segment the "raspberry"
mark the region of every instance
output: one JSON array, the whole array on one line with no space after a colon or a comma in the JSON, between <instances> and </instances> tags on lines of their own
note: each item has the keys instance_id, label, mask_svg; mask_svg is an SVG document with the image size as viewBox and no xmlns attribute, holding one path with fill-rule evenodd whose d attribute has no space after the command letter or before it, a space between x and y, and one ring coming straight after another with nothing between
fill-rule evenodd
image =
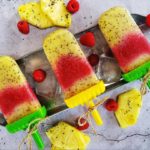
<instances>
[{"instance_id":1,"label":"raspberry","mask_svg":"<svg viewBox=\"0 0 150 150\"><path fill-rule=\"evenodd\" d=\"M88 60L91 65L92 66L96 66L99 62L99 56L96 54L90 54L92 55L88 56Z\"/></svg>"},{"instance_id":2,"label":"raspberry","mask_svg":"<svg viewBox=\"0 0 150 150\"><path fill-rule=\"evenodd\" d=\"M109 100L105 103L105 108L109 111L116 111L118 108L118 104L115 100L111 99L107 99Z\"/></svg>"},{"instance_id":3,"label":"raspberry","mask_svg":"<svg viewBox=\"0 0 150 150\"><path fill-rule=\"evenodd\" d=\"M146 24L149 28L150 26L150 15L149 13L146 17Z\"/></svg>"},{"instance_id":4,"label":"raspberry","mask_svg":"<svg viewBox=\"0 0 150 150\"><path fill-rule=\"evenodd\" d=\"M30 33L28 32L30 31L28 22L24 21L19 21L17 24L18 29L21 33L26 34Z\"/></svg>"},{"instance_id":5,"label":"raspberry","mask_svg":"<svg viewBox=\"0 0 150 150\"><path fill-rule=\"evenodd\" d=\"M34 71L33 74L33 79L37 82L41 82L45 80L46 76L46 72L45 71L41 69L38 69Z\"/></svg>"},{"instance_id":6,"label":"raspberry","mask_svg":"<svg viewBox=\"0 0 150 150\"><path fill-rule=\"evenodd\" d=\"M87 122L88 121L83 118L80 119L80 123L83 124L82 126L78 124L78 121L79 117L77 120L77 129L80 130L85 130L89 127L89 123Z\"/></svg>"},{"instance_id":7,"label":"raspberry","mask_svg":"<svg viewBox=\"0 0 150 150\"><path fill-rule=\"evenodd\" d=\"M67 9L70 13L74 13L78 11L80 7L79 2L76 0L70 0L68 4L67 5Z\"/></svg>"},{"instance_id":8,"label":"raspberry","mask_svg":"<svg viewBox=\"0 0 150 150\"><path fill-rule=\"evenodd\" d=\"M80 37L80 43L85 46L89 47L93 47L95 44L95 38L93 33L92 32L88 32L84 34Z\"/></svg>"}]
</instances>

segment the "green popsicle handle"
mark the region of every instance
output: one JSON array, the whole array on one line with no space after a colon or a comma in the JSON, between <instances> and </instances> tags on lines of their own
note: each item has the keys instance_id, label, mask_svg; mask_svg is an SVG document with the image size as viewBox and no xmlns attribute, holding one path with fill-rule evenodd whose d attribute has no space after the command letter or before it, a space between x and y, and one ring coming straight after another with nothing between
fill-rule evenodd
<instances>
[{"instance_id":1,"label":"green popsicle handle","mask_svg":"<svg viewBox=\"0 0 150 150\"><path fill-rule=\"evenodd\" d=\"M150 90L150 80L148 80L147 85Z\"/></svg>"},{"instance_id":2,"label":"green popsicle handle","mask_svg":"<svg viewBox=\"0 0 150 150\"><path fill-rule=\"evenodd\" d=\"M29 126L29 124L33 121L37 119L40 119L45 118L47 112L45 107L41 107L40 109L35 112L24 117L10 124L6 125L6 127L9 133L16 133L18 131L22 130L26 130ZM43 150L44 148L44 143L37 129L32 135L33 139L34 139L36 144L37 144L39 150ZM37 120L37 122L32 125L34 125L39 122Z\"/></svg>"},{"instance_id":3,"label":"green popsicle handle","mask_svg":"<svg viewBox=\"0 0 150 150\"><path fill-rule=\"evenodd\" d=\"M33 138L39 150L44 150L45 147L44 142L41 136L38 131L37 129L32 135Z\"/></svg>"}]
</instances>

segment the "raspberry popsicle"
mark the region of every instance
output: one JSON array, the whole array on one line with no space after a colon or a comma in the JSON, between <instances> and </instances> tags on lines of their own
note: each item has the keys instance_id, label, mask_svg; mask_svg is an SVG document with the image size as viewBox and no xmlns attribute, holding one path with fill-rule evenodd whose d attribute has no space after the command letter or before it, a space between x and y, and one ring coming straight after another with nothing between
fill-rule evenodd
<instances>
[{"instance_id":1,"label":"raspberry popsicle","mask_svg":"<svg viewBox=\"0 0 150 150\"><path fill-rule=\"evenodd\" d=\"M65 97L65 103L66 103L68 107L72 108L79 105L83 105L88 103L91 100L100 94L105 91L105 87L103 83L103 81L99 81L92 69L80 47L77 42L74 36L67 30L63 29L59 29L48 35L44 41L44 43L43 47L46 55L57 78L64 93Z\"/></svg>"},{"instance_id":2,"label":"raspberry popsicle","mask_svg":"<svg viewBox=\"0 0 150 150\"><path fill-rule=\"evenodd\" d=\"M4 116L8 124L11 123L12 123L22 118L27 115L32 113L39 109L41 106L36 97L32 91L25 78L16 62L10 57L6 56L0 56L0 109Z\"/></svg>"},{"instance_id":3,"label":"raspberry popsicle","mask_svg":"<svg viewBox=\"0 0 150 150\"><path fill-rule=\"evenodd\" d=\"M109 45L120 66L120 67L124 73L126 73L142 65L148 61L150 60L150 46L148 42L148 41L139 28L131 16L126 8L120 7L115 7L110 9L101 15L99 22L99 25L103 34Z\"/></svg>"}]
</instances>

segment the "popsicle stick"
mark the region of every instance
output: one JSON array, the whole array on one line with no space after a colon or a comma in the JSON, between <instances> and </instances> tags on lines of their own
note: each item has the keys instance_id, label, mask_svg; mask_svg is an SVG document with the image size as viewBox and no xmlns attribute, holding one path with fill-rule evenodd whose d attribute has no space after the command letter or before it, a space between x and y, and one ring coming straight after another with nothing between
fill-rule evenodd
<instances>
[{"instance_id":1,"label":"popsicle stick","mask_svg":"<svg viewBox=\"0 0 150 150\"><path fill-rule=\"evenodd\" d=\"M148 80L147 85L150 90L150 80Z\"/></svg>"},{"instance_id":2,"label":"popsicle stick","mask_svg":"<svg viewBox=\"0 0 150 150\"><path fill-rule=\"evenodd\" d=\"M35 142L38 147L39 150L44 150L45 147L44 142L37 129L32 135L33 138Z\"/></svg>"},{"instance_id":3,"label":"popsicle stick","mask_svg":"<svg viewBox=\"0 0 150 150\"><path fill-rule=\"evenodd\" d=\"M91 111L91 114L96 124L100 126L103 125L103 122L101 117L97 109L93 109L95 110ZM94 107L95 105L93 101L90 101L87 105L87 107Z\"/></svg>"}]
</instances>

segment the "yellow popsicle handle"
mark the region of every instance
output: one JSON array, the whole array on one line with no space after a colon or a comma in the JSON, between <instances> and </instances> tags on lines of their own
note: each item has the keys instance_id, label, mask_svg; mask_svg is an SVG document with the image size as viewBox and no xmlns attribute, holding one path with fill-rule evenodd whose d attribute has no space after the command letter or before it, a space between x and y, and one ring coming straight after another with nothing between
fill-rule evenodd
<instances>
[{"instance_id":1,"label":"yellow popsicle handle","mask_svg":"<svg viewBox=\"0 0 150 150\"><path fill-rule=\"evenodd\" d=\"M101 125L103 125L103 122L101 117L97 109L94 109L91 113L93 117L93 119L94 119L96 124L100 126ZM91 101L86 105L89 107L94 107L95 105L93 101Z\"/></svg>"}]
</instances>

